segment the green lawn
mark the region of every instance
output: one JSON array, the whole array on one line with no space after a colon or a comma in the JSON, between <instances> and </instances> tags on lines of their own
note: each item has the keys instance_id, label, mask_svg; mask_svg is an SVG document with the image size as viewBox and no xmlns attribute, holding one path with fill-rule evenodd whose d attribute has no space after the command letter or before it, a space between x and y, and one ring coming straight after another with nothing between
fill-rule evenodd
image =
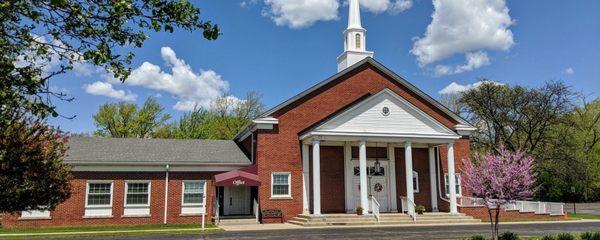
<instances>
[{"instance_id":1,"label":"green lawn","mask_svg":"<svg viewBox=\"0 0 600 240\"><path fill-rule=\"evenodd\" d=\"M569 219L587 219L596 220L600 220L600 215L586 214L570 214L568 215Z\"/></svg>"},{"instance_id":2,"label":"green lawn","mask_svg":"<svg viewBox=\"0 0 600 240\"><path fill-rule=\"evenodd\" d=\"M65 233L63 234L51 235L51 237L78 237L101 236L114 236L160 234L171 234L194 233L213 233L219 231L214 224L205 224L206 230L202 231L199 224L153 224L149 225L125 225L103 226L79 226L57 227L20 228L0 228L0 239L13 239L50 237L42 235L44 233ZM106 231L134 231L136 230L160 230L162 231L142 232L126 232L110 233ZM100 232L105 232L107 233L79 234L69 234L69 232L91 232L89 231ZM5 236L1 236L3 234L31 234L26 236L13 236L9 237Z\"/></svg>"}]
</instances>

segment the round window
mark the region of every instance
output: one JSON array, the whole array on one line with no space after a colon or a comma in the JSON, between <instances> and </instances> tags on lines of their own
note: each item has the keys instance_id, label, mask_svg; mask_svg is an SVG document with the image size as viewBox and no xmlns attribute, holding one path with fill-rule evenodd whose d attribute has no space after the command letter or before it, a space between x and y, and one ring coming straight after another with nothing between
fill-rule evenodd
<instances>
[{"instance_id":1,"label":"round window","mask_svg":"<svg viewBox=\"0 0 600 240\"><path fill-rule=\"evenodd\" d=\"M382 113L384 116L388 116L390 113L390 109L387 107L383 107L382 109Z\"/></svg>"}]
</instances>

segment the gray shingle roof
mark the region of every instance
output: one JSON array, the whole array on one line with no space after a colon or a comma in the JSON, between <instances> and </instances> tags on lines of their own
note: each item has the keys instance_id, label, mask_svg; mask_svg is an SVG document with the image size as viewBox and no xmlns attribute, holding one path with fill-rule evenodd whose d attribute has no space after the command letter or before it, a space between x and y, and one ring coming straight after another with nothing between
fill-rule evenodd
<instances>
[{"instance_id":1,"label":"gray shingle roof","mask_svg":"<svg viewBox=\"0 0 600 240\"><path fill-rule=\"evenodd\" d=\"M234 141L228 140L208 140L186 139L148 139L126 138L104 138L82 137L71 137L68 144L69 148L65 162L75 164L93 163L98 164L171 164L194 165L249 165L251 162Z\"/></svg>"}]
</instances>

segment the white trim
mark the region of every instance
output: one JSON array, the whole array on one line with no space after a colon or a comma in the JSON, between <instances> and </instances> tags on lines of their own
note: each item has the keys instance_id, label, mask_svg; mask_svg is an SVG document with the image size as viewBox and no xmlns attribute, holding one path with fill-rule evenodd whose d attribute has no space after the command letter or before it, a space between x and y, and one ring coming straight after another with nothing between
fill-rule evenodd
<instances>
[{"instance_id":1,"label":"white trim","mask_svg":"<svg viewBox=\"0 0 600 240\"><path fill-rule=\"evenodd\" d=\"M85 208L112 208L113 204L113 196L114 184L113 180L88 180L86 183L86 191L85 204ZM111 184L110 185L110 204L106 205L89 205L88 202L90 193L89 192L90 188L90 184L105 184L107 183Z\"/></svg>"},{"instance_id":2,"label":"white trim","mask_svg":"<svg viewBox=\"0 0 600 240\"><path fill-rule=\"evenodd\" d=\"M309 201L310 197L309 198L310 189L309 182L310 184L309 159L309 145L303 144L302 145L302 161L303 173L302 177L303 185L303 213L308 214L310 213L310 205Z\"/></svg>"},{"instance_id":3,"label":"white trim","mask_svg":"<svg viewBox=\"0 0 600 240\"><path fill-rule=\"evenodd\" d=\"M455 190L456 192L456 186L459 186L458 191L455 195L459 197L462 196L462 191L461 178L460 173L455 173L455 177L456 181ZM448 173L444 173L444 193L447 199L449 196L448 185Z\"/></svg>"},{"instance_id":4,"label":"white trim","mask_svg":"<svg viewBox=\"0 0 600 240\"><path fill-rule=\"evenodd\" d=\"M291 198L291 172L272 172L271 175L271 198ZM274 187L273 189L274 183L274 175L287 175L288 187L288 194L285 195L281 194L275 194L273 193Z\"/></svg>"},{"instance_id":5,"label":"white trim","mask_svg":"<svg viewBox=\"0 0 600 240\"><path fill-rule=\"evenodd\" d=\"M181 187L181 206L184 207L198 207L198 206L202 207L206 205L206 194L207 188L206 190L207 183L206 185L206 180L184 180L180 182L182 183ZM203 195L202 199L202 203L186 203L184 202L185 196L185 183L203 183L203 192L201 192ZM194 194L195 192L194 193L190 193L190 194Z\"/></svg>"},{"instance_id":6,"label":"white trim","mask_svg":"<svg viewBox=\"0 0 600 240\"><path fill-rule=\"evenodd\" d=\"M151 181L149 180L126 180L125 183L124 205L124 207L148 207L150 206L151 196ZM146 204L129 204L127 203L127 199L129 191L129 183L144 183L148 184L147 191L147 196L148 200Z\"/></svg>"},{"instance_id":7,"label":"white trim","mask_svg":"<svg viewBox=\"0 0 600 240\"><path fill-rule=\"evenodd\" d=\"M68 163L74 165L71 171L77 172L81 171L82 172L164 172L166 164L149 165L139 164L138 165L134 164L121 165L117 164L86 164ZM224 172L239 169L243 167L250 166L251 164L240 165L220 166L204 166L182 165L177 165L167 164L171 166L169 171L174 172Z\"/></svg>"}]
</instances>

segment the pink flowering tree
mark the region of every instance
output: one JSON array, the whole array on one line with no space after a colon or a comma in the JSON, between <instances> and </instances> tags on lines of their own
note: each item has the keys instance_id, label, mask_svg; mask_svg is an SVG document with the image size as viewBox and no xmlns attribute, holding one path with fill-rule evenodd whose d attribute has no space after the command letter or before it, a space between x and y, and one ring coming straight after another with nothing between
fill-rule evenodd
<instances>
[{"instance_id":1,"label":"pink flowering tree","mask_svg":"<svg viewBox=\"0 0 600 240\"><path fill-rule=\"evenodd\" d=\"M462 182L466 189L476 197L482 198L486 207L487 207L491 225L493 239L498 240L498 223L500 215L500 210L504 205L528 198L533 195L533 191L535 179L535 174L533 171L533 159L529 156L525 156L521 151L511 152L501 146L498 150L498 154L489 153L483 154L475 153L472 159L462 159L464 168Z\"/></svg>"}]
</instances>

